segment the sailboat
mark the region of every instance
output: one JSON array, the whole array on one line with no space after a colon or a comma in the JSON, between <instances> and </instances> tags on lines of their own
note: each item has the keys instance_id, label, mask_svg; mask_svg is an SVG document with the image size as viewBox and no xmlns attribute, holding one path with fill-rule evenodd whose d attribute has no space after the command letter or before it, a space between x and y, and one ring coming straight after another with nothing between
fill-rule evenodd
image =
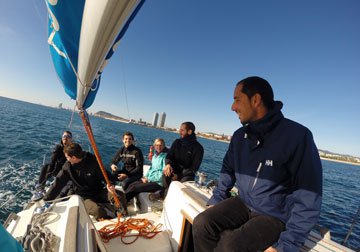
<instances>
[{"instance_id":1,"label":"sailboat","mask_svg":"<svg viewBox=\"0 0 360 252\"><path fill-rule=\"evenodd\" d=\"M136 231L131 231L133 236L119 237L104 240L99 231L107 225L116 223L118 219L99 221L93 219L86 213L84 205L80 197L76 195L50 202L37 201L29 203L22 212L10 214L4 225L8 232L14 237L19 239L29 232L36 225L47 234L44 238L35 234L32 240L28 241L28 248L46 251L186 251L192 251L192 235L191 226L195 217L206 208L206 203L212 194L210 184L204 187L204 181L182 183L174 181L171 185L164 201L150 201L147 193L141 193L138 198L139 205L135 203L130 209L130 218L145 219L161 229L152 237L138 237ZM91 142L95 142L86 111L93 103L100 84L102 72L123 37L131 22L144 4L144 0L86 0L66 1L46 0L49 16L48 41L54 66L67 94L76 101L76 105L82 117ZM301 251L353 251L333 241L324 233L311 232ZM92 146L100 164L101 159L96 146ZM145 172L150 167L144 167Z\"/></svg>"}]
</instances>

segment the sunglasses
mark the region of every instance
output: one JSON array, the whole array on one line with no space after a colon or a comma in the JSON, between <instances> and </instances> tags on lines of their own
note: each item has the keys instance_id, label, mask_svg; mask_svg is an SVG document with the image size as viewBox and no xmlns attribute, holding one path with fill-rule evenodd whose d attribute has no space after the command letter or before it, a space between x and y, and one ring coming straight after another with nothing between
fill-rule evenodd
<instances>
[{"instance_id":1,"label":"sunglasses","mask_svg":"<svg viewBox=\"0 0 360 252\"><path fill-rule=\"evenodd\" d=\"M67 135L63 135L62 138L71 139L72 137L73 136Z\"/></svg>"}]
</instances>

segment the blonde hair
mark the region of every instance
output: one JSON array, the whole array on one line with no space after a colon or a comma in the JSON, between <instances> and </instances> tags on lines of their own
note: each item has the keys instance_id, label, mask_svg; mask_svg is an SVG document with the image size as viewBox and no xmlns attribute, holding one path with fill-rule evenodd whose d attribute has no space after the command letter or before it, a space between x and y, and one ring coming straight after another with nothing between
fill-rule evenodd
<instances>
[{"instance_id":1,"label":"blonde hair","mask_svg":"<svg viewBox=\"0 0 360 252\"><path fill-rule=\"evenodd\" d=\"M154 141L153 145L155 146L156 142L161 142L162 145L165 146L165 142L164 139L160 138L156 138Z\"/></svg>"}]
</instances>

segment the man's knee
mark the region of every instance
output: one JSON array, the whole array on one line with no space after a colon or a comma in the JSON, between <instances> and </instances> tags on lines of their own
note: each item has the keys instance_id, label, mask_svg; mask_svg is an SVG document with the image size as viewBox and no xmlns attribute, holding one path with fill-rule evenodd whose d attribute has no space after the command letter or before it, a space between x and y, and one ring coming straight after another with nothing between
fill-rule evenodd
<instances>
[{"instance_id":1,"label":"man's knee","mask_svg":"<svg viewBox=\"0 0 360 252\"><path fill-rule=\"evenodd\" d=\"M96 220L97 219L102 218L107 218L107 215L105 210L100 206L96 203L91 200L86 199L84 202L85 207L88 214L94 216Z\"/></svg>"},{"instance_id":2,"label":"man's knee","mask_svg":"<svg viewBox=\"0 0 360 252\"><path fill-rule=\"evenodd\" d=\"M194 234L196 233L203 232L205 230L205 226L208 226L209 222L207 215L202 212L195 217L193 221L193 230Z\"/></svg>"}]
</instances>

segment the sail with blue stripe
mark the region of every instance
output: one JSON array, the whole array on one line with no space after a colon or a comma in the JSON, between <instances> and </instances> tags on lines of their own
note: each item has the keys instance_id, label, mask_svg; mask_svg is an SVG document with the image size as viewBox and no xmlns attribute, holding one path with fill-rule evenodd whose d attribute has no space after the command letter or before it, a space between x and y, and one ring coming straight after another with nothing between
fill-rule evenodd
<instances>
[{"instance_id":1,"label":"sail with blue stripe","mask_svg":"<svg viewBox=\"0 0 360 252\"><path fill-rule=\"evenodd\" d=\"M48 42L50 46L50 52L55 69L67 95L74 99L79 110L85 109L91 106L94 101L95 97L100 85L101 75L105 66L128 28L131 22L138 12L145 0L79 0L66 1L54 0L46 0L49 20L48 25Z\"/></svg>"}]
</instances>

